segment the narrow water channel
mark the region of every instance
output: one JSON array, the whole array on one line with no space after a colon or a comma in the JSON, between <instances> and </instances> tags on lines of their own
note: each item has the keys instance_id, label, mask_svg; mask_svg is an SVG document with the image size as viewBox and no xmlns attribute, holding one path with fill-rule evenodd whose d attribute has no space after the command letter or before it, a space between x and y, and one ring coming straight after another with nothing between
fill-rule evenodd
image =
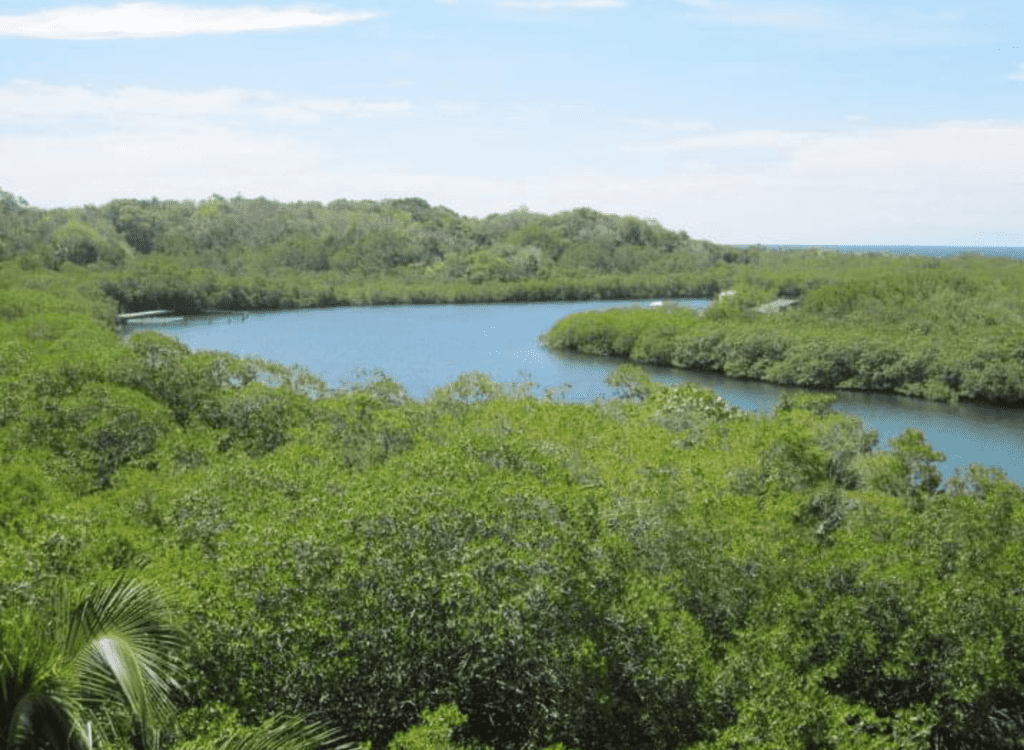
<instances>
[{"instance_id":1,"label":"narrow water channel","mask_svg":"<svg viewBox=\"0 0 1024 750\"><path fill-rule=\"evenodd\" d=\"M423 398L467 371L483 371L499 382L535 382L538 395L548 389L561 390L566 400L586 402L615 395L605 380L621 361L547 350L537 340L559 319L573 312L617 306L645 306L649 301L354 307L191 318L172 325L133 324L132 330L151 328L175 337L195 350L218 350L305 366L334 387L360 379L359 371L380 370L402 384L413 398ZM1016 482L1024 485L1024 410L961 403L953 405L891 395L838 391L837 410L859 417L869 429L878 431L880 446L909 427L921 428L930 444L948 456L941 468L947 479L957 467L973 463L999 467ZM662 367L645 367L654 380L666 383L692 382L712 388L721 397L740 408L764 412L772 410L780 394L803 389ZM706 300L680 300L696 309L708 305Z\"/></svg>"}]
</instances>

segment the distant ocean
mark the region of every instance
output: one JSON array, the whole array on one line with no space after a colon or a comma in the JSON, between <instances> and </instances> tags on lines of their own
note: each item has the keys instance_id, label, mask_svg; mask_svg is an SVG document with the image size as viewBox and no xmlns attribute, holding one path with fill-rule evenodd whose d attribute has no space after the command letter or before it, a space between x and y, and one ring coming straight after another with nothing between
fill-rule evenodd
<instances>
[{"instance_id":1,"label":"distant ocean","mask_svg":"<svg viewBox=\"0 0 1024 750\"><path fill-rule=\"evenodd\" d=\"M763 247L771 249L821 249L855 253L878 253L911 256L915 255L937 257L957 256L963 254L975 254L989 256L1005 257L1024 260L1024 247L988 247L966 246L927 246L905 245L806 245L787 245L767 244Z\"/></svg>"}]
</instances>

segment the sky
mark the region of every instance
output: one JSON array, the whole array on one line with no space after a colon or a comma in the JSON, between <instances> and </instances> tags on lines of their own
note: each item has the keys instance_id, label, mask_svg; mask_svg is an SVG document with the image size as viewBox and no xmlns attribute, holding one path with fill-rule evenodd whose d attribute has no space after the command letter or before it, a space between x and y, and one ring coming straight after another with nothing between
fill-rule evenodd
<instances>
[{"instance_id":1,"label":"sky","mask_svg":"<svg viewBox=\"0 0 1024 750\"><path fill-rule=\"evenodd\" d=\"M655 219L668 228L725 243L1024 246L1024 3L1014 0L351 0L319 2L78 2L5 0L0 5L0 187L42 207L101 204L115 198L203 199L211 195L265 197L283 201L419 197L474 217L526 207L546 214L586 205L600 211Z\"/></svg>"}]
</instances>

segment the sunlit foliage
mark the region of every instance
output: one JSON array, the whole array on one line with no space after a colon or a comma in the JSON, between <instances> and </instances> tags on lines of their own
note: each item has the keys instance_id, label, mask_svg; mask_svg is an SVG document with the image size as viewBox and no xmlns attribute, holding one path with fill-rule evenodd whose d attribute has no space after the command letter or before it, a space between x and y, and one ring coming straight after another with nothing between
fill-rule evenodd
<instances>
[{"instance_id":1,"label":"sunlit foliage","mask_svg":"<svg viewBox=\"0 0 1024 750\"><path fill-rule=\"evenodd\" d=\"M738 747L831 748L1015 748L1024 732L1024 491L993 468L966 466L944 485L935 465L942 459L912 427L883 447L857 419L832 412L828 396L785 397L772 415L745 414L698 387L661 385L626 367L612 377L621 397L592 404L568 403L471 372L419 402L384 376L332 390L305 371L219 353L196 353L157 333L118 338L106 288L125 301L189 308L380 301L628 295L671 284L712 294L736 288L709 317L671 306L574 318L562 324L582 351L704 366L728 372L850 387L946 388L964 397L1011 392L1020 307L1010 294L1019 266L1001 261L864 259L719 248L645 222L579 210L546 218L524 210L474 221L417 200L288 205L215 196L198 204L142 201L45 213L0 193L4 261L0 276L0 663L17 689L31 633L51 633L48 604L66 589L124 578L169 593L185 637L172 645L175 712L159 712L163 748L344 747L343 739L384 748L721 750ZM74 220L101 231L104 221L129 247L121 271L102 263L47 265L56 232ZM97 705L110 748L149 743L130 704L110 690ZM483 252L477 272L505 274L522 252L535 259L538 276L525 281L461 277L456 257ZM73 673L55 653L40 688L72 697ZM802 297L801 308L763 316L751 308L780 293ZM615 275L640 257L639 272Z\"/></svg>"}]
</instances>

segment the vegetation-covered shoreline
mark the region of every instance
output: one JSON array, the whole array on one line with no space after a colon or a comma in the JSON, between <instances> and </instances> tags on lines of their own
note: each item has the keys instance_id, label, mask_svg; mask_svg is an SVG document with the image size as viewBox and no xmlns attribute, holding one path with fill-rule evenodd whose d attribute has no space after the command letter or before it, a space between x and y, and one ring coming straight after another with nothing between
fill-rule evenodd
<instances>
[{"instance_id":1,"label":"vegetation-covered shoreline","mask_svg":"<svg viewBox=\"0 0 1024 750\"><path fill-rule=\"evenodd\" d=\"M578 313L559 321L544 337L549 346L586 353L624 357L634 361L719 372L725 375L799 386L891 392L937 400L971 400L1017 406L1024 404L1024 298L1024 263L975 256L943 259L904 259L863 266L854 277L826 282L794 297L799 304L770 314L756 311L758 306L778 293L778 287L764 283L740 286L736 294L722 297L700 316L685 308L627 309Z\"/></svg>"}]
</instances>

